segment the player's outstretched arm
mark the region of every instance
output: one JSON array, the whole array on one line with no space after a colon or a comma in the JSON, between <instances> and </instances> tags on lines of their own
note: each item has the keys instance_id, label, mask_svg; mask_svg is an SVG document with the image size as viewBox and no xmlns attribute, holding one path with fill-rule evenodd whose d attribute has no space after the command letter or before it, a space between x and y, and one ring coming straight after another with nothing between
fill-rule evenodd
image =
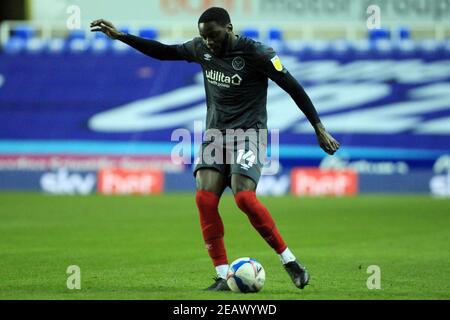
<instances>
[{"instance_id":1,"label":"player's outstretched arm","mask_svg":"<svg viewBox=\"0 0 450 320\"><path fill-rule=\"evenodd\" d=\"M273 80L293 98L297 105L311 123L315 130L320 147L328 154L333 155L337 152L340 147L340 143L329 134L322 123L314 106L311 100L303 88L298 82L287 70L286 73L274 79Z\"/></svg>"},{"instance_id":2,"label":"player's outstretched arm","mask_svg":"<svg viewBox=\"0 0 450 320\"><path fill-rule=\"evenodd\" d=\"M157 41L145 39L124 33L116 29L112 23L103 19L92 21L91 26L91 32L101 32L108 36L110 39L122 41L130 46L146 55L159 60L185 60L187 58L180 53L176 46L171 46L163 44Z\"/></svg>"}]
</instances>

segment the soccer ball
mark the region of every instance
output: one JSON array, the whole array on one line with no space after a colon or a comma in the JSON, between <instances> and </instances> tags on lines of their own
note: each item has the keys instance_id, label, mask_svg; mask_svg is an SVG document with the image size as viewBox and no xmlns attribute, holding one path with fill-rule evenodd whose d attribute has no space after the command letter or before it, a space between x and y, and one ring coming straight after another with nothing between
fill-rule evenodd
<instances>
[{"instance_id":1,"label":"soccer ball","mask_svg":"<svg viewBox=\"0 0 450 320\"><path fill-rule=\"evenodd\" d=\"M263 288L265 281L265 271L263 267L259 262L254 259L250 258L241 258L234 261L230 266L229 271L227 275L227 283L229 287L233 292L242 293L254 293L258 292Z\"/></svg>"}]
</instances>

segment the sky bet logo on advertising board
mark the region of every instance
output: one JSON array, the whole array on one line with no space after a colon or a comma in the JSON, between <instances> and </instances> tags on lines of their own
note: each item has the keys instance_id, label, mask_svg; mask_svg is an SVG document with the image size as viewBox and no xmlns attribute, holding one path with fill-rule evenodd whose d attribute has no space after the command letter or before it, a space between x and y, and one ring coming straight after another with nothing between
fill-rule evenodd
<instances>
[{"instance_id":1,"label":"sky bet logo on advertising board","mask_svg":"<svg viewBox=\"0 0 450 320\"><path fill-rule=\"evenodd\" d=\"M47 172L42 175L40 179L40 183L41 189L45 192L52 194L66 194L73 195L78 194L83 195L87 195L94 192L97 180L95 174L93 173L70 172L66 168L61 168L55 172Z\"/></svg>"},{"instance_id":2,"label":"sky bet logo on advertising board","mask_svg":"<svg viewBox=\"0 0 450 320\"><path fill-rule=\"evenodd\" d=\"M230 88L232 84L234 86L240 86L243 79L237 74L236 74L232 76L228 76L222 72L221 72L214 70L205 70L205 75L209 83L221 87Z\"/></svg>"}]
</instances>

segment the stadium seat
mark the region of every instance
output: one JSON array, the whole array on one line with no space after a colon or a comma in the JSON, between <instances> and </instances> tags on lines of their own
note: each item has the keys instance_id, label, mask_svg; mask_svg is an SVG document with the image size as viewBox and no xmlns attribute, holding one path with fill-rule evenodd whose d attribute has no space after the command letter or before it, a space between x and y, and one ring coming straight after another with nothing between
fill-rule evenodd
<instances>
[{"instance_id":1,"label":"stadium seat","mask_svg":"<svg viewBox=\"0 0 450 320\"><path fill-rule=\"evenodd\" d=\"M419 42L419 47L422 51L429 52L434 52L440 49L441 46L439 42L433 39L427 39Z\"/></svg>"},{"instance_id":2,"label":"stadium seat","mask_svg":"<svg viewBox=\"0 0 450 320\"><path fill-rule=\"evenodd\" d=\"M21 52L25 49L26 45L26 40L22 38L18 37L11 37L5 44L2 49L5 53L12 54L17 54Z\"/></svg>"},{"instance_id":3,"label":"stadium seat","mask_svg":"<svg viewBox=\"0 0 450 320\"><path fill-rule=\"evenodd\" d=\"M271 28L268 30L267 39L267 45L271 47L277 52L281 52L284 50L285 42L284 40L283 42L283 32L281 29L277 28Z\"/></svg>"},{"instance_id":4,"label":"stadium seat","mask_svg":"<svg viewBox=\"0 0 450 320\"><path fill-rule=\"evenodd\" d=\"M416 42L408 39L404 39L399 41L395 42L394 51L395 49L395 57L405 59L412 58L415 56L416 52Z\"/></svg>"},{"instance_id":5,"label":"stadium seat","mask_svg":"<svg viewBox=\"0 0 450 320\"><path fill-rule=\"evenodd\" d=\"M68 35L67 40L72 41L70 40L82 39L86 39L86 34L84 30L71 30Z\"/></svg>"},{"instance_id":6,"label":"stadium seat","mask_svg":"<svg viewBox=\"0 0 450 320\"><path fill-rule=\"evenodd\" d=\"M132 32L129 30L132 30L128 27L120 27L117 29L121 32L129 34Z\"/></svg>"},{"instance_id":7,"label":"stadium seat","mask_svg":"<svg viewBox=\"0 0 450 320\"><path fill-rule=\"evenodd\" d=\"M71 53L82 53L87 52L90 46L89 41L85 39L75 39L71 41L70 40L68 47Z\"/></svg>"},{"instance_id":8,"label":"stadium seat","mask_svg":"<svg viewBox=\"0 0 450 320\"><path fill-rule=\"evenodd\" d=\"M419 53L422 58L427 59L432 59L437 56L440 56L445 55L444 43L438 41L434 39L426 39L419 42L418 43Z\"/></svg>"},{"instance_id":9,"label":"stadium seat","mask_svg":"<svg viewBox=\"0 0 450 320\"><path fill-rule=\"evenodd\" d=\"M37 33L35 28L33 26L27 25L22 25L14 27L13 26L11 33L12 37L15 37L26 40L33 38L36 34Z\"/></svg>"},{"instance_id":10,"label":"stadium seat","mask_svg":"<svg viewBox=\"0 0 450 320\"><path fill-rule=\"evenodd\" d=\"M411 30L409 28L405 27L400 27L398 30L398 35L399 39L404 40L410 39L411 34Z\"/></svg>"},{"instance_id":11,"label":"stadium seat","mask_svg":"<svg viewBox=\"0 0 450 320\"><path fill-rule=\"evenodd\" d=\"M294 54L299 53L304 51L306 47L306 42L302 40L293 40L285 42L284 47L284 49L287 51L284 53L289 54Z\"/></svg>"},{"instance_id":12,"label":"stadium seat","mask_svg":"<svg viewBox=\"0 0 450 320\"><path fill-rule=\"evenodd\" d=\"M120 41L116 41L112 42L112 48L114 53L120 53L120 54L129 52L132 49L128 45ZM133 52L135 52L134 50Z\"/></svg>"},{"instance_id":13,"label":"stadium seat","mask_svg":"<svg viewBox=\"0 0 450 320\"><path fill-rule=\"evenodd\" d=\"M94 35L94 39L109 39L104 33L100 32L95 32Z\"/></svg>"},{"instance_id":14,"label":"stadium seat","mask_svg":"<svg viewBox=\"0 0 450 320\"><path fill-rule=\"evenodd\" d=\"M371 30L369 32L369 40L374 41L382 40L385 39L389 39L391 38L391 34L390 30L383 28L379 28L381 29L377 29Z\"/></svg>"},{"instance_id":15,"label":"stadium seat","mask_svg":"<svg viewBox=\"0 0 450 320\"><path fill-rule=\"evenodd\" d=\"M149 27L145 28L143 28L139 30L139 35L140 37L152 40L157 39L159 35L159 31L155 28Z\"/></svg>"},{"instance_id":16,"label":"stadium seat","mask_svg":"<svg viewBox=\"0 0 450 320\"><path fill-rule=\"evenodd\" d=\"M330 44L328 41L322 40L316 40L309 42L308 46L311 50L315 58L319 58L319 59L325 56L330 50Z\"/></svg>"},{"instance_id":17,"label":"stadium seat","mask_svg":"<svg viewBox=\"0 0 450 320\"><path fill-rule=\"evenodd\" d=\"M270 28L268 32L268 37L269 41L283 41L283 32L281 29L277 28Z\"/></svg>"},{"instance_id":18,"label":"stadium seat","mask_svg":"<svg viewBox=\"0 0 450 320\"><path fill-rule=\"evenodd\" d=\"M391 59L394 51L393 43L391 40L387 39L379 39L378 41L372 42L371 43L371 49L369 53L369 58L376 59Z\"/></svg>"},{"instance_id":19,"label":"stadium seat","mask_svg":"<svg viewBox=\"0 0 450 320\"><path fill-rule=\"evenodd\" d=\"M353 41L351 44L352 49L356 58L361 59L367 59L372 57L373 53L373 47L372 43L368 40L356 40L358 41Z\"/></svg>"},{"instance_id":20,"label":"stadium seat","mask_svg":"<svg viewBox=\"0 0 450 320\"><path fill-rule=\"evenodd\" d=\"M260 38L260 33L258 29L252 28L246 28L241 31L241 35L255 40L259 40Z\"/></svg>"},{"instance_id":21,"label":"stadium seat","mask_svg":"<svg viewBox=\"0 0 450 320\"><path fill-rule=\"evenodd\" d=\"M330 41L330 48L333 52L340 53L344 54L349 52L351 48L351 44L350 42L343 39L339 39L341 40Z\"/></svg>"},{"instance_id":22,"label":"stadium seat","mask_svg":"<svg viewBox=\"0 0 450 320\"><path fill-rule=\"evenodd\" d=\"M92 40L90 45L92 52L97 53L97 54L106 52L111 46L111 41L110 39L105 37L106 38L97 38Z\"/></svg>"},{"instance_id":23,"label":"stadium seat","mask_svg":"<svg viewBox=\"0 0 450 320\"><path fill-rule=\"evenodd\" d=\"M37 38L33 38L26 41L25 48L27 53L37 54L38 53L42 52L46 48L47 44L48 41L41 39Z\"/></svg>"},{"instance_id":24,"label":"stadium seat","mask_svg":"<svg viewBox=\"0 0 450 320\"><path fill-rule=\"evenodd\" d=\"M54 54L58 54L62 53L65 49L66 45L66 41L65 43L64 39L56 38L50 40L47 45L47 51Z\"/></svg>"}]
</instances>

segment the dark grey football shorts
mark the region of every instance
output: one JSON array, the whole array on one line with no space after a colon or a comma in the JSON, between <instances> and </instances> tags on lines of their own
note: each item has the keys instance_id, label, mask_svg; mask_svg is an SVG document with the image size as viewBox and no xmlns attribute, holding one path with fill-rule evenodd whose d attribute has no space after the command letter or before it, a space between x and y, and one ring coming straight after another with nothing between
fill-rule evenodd
<instances>
[{"instance_id":1,"label":"dark grey football shorts","mask_svg":"<svg viewBox=\"0 0 450 320\"><path fill-rule=\"evenodd\" d=\"M225 137L220 141L213 140L205 141L202 145L198 156L195 163L194 176L196 176L198 171L204 169L212 169L217 171L227 178L229 187L231 184L231 176L234 174L239 174L250 178L258 185L261 175L262 169L266 160L267 142L259 142L259 139L253 139L252 137L240 138L233 137L234 141L229 140Z\"/></svg>"}]
</instances>

